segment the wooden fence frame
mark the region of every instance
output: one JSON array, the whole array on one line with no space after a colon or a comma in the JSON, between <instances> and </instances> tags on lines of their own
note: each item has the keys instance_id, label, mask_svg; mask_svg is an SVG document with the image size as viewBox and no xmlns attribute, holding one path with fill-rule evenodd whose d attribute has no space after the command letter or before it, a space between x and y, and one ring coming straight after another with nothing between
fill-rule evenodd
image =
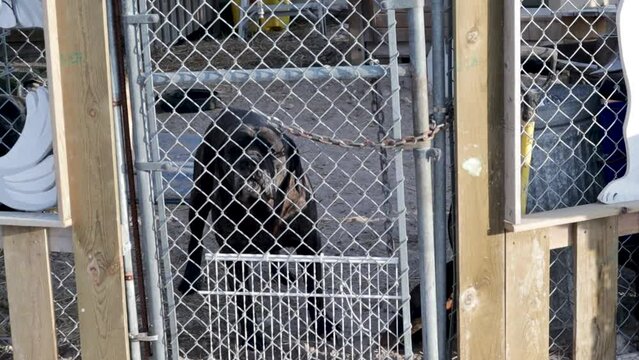
<instances>
[{"instance_id":1,"label":"wooden fence frame","mask_svg":"<svg viewBox=\"0 0 639 360\"><path fill-rule=\"evenodd\" d=\"M504 136L503 91L504 0L472 0L455 7L456 91L457 178L458 280L459 317L458 326L460 359L548 359L549 275L549 250L560 246L574 246L576 277L575 354L577 359L607 359L614 356L617 264L616 255L618 235L638 232L639 216L619 210L615 213L579 215L567 223L519 232L508 232L504 224ZM58 0L47 0L47 14L55 29L58 52L50 55L60 63L62 96L70 185L70 201L73 224L72 231L78 293L82 358L86 360L121 360L129 357L129 343L126 318L113 131L112 100L107 44L106 3L76 2L71 6ZM54 235L51 229L7 226L3 229L14 354L19 359L57 359L49 264L49 242ZM482 164L479 174L464 170L464 161ZM81 54L81 62L62 61L72 54Z\"/></svg>"},{"instance_id":2,"label":"wooden fence frame","mask_svg":"<svg viewBox=\"0 0 639 360\"><path fill-rule=\"evenodd\" d=\"M57 360L57 348L49 256L50 249L69 251L68 239L71 234L75 261L75 275L77 287L81 350L82 360L121 360L129 358L129 338L125 298L121 232L116 171L112 90L107 33L106 0L96 2L80 1L72 4L59 0L44 0L46 22L48 71L54 75L49 79L55 118L64 127L64 132L56 133L58 146L66 146L67 168L58 169L60 177L69 177L69 194L63 195L59 202L68 205L73 223L72 228L54 221L34 223L4 221L2 231L12 334L13 354L15 359Z\"/></svg>"},{"instance_id":3,"label":"wooden fence frame","mask_svg":"<svg viewBox=\"0 0 639 360\"><path fill-rule=\"evenodd\" d=\"M504 16L506 6L512 6L513 0L473 0L454 7L456 64L455 73L456 99L456 172L458 297L459 301L458 342L460 359L523 359L532 360L549 358L549 295L550 249L573 246L575 282L574 359L614 359L616 339L617 275L618 236L639 233L639 215L635 212L637 205L610 207L595 205L565 210L557 222L557 215L545 222L534 221L533 227L524 223L514 226L504 221L506 161L504 131L511 122L504 112L505 88L504 74L512 70L509 63L504 61L504 51L509 51L509 34L505 34L509 19ZM480 160L481 170L479 175L464 169L464 162Z\"/></svg>"}]
</instances>

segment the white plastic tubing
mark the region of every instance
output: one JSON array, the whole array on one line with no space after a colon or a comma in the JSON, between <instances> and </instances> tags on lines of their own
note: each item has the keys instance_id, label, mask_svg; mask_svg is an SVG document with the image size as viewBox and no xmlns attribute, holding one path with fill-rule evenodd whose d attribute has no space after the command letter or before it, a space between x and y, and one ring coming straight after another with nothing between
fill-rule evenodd
<instances>
[{"instance_id":1,"label":"white plastic tubing","mask_svg":"<svg viewBox=\"0 0 639 360\"><path fill-rule=\"evenodd\" d=\"M4 156L0 157L0 203L17 210L28 211L40 211L55 206L57 202L55 159L52 153L53 139L49 106L48 91L44 86L29 91L26 97L26 118L24 128L16 143Z\"/></svg>"},{"instance_id":2,"label":"white plastic tubing","mask_svg":"<svg viewBox=\"0 0 639 360\"><path fill-rule=\"evenodd\" d=\"M16 27L25 28L39 28L43 27L43 5L42 0L1 0L0 7L0 28L12 28Z\"/></svg>"},{"instance_id":3,"label":"white plastic tubing","mask_svg":"<svg viewBox=\"0 0 639 360\"><path fill-rule=\"evenodd\" d=\"M52 153L53 141L53 134L51 123L48 91L46 87L40 87L28 91L26 98L26 118L24 127L16 143L4 156L0 157L0 203L16 210L29 211L40 211L55 206L57 202L55 159ZM0 28L43 28L43 5L42 0L0 0Z\"/></svg>"}]
</instances>

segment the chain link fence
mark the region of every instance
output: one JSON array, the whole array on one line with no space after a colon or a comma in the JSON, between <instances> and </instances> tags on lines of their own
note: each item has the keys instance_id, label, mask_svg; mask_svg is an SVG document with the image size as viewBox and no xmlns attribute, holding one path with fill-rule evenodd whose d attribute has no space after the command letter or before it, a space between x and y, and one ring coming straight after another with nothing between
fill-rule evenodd
<instances>
[{"instance_id":1,"label":"chain link fence","mask_svg":"<svg viewBox=\"0 0 639 360\"><path fill-rule=\"evenodd\" d=\"M51 253L52 286L54 303L54 311L56 322L56 333L58 344L58 353L59 359L64 360L80 359L80 335L78 319L77 296L75 281L73 254L61 253ZM0 249L0 300L0 336L0 359L13 359L13 353L11 343L11 332L9 310L9 305L7 301L7 293L4 260L4 254Z\"/></svg>"},{"instance_id":2,"label":"chain link fence","mask_svg":"<svg viewBox=\"0 0 639 360\"><path fill-rule=\"evenodd\" d=\"M27 89L33 82L40 83L46 82L46 65L44 35L42 29L13 28L0 30L0 156L5 155L17 140L24 125L25 106L23 101ZM51 272L59 358L67 360L80 358L80 345L76 288L75 283L73 254L51 253ZM0 248L0 359L13 359L12 355L9 310L7 300L4 254ZM0 203L0 211L8 210Z\"/></svg>"},{"instance_id":3,"label":"chain link fence","mask_svg":"<svg viewBox=\"0 0 639 360\"><path fill-rule=\"evenodd\" d=\"M157 238L157 270L163 298L161 308L165 350L169 359L250 358L261 352L266 358L384 359L413 351L405 346L411 335L397 317L408 312L408 293L419 282L417 245L416 187L411 151L401 151L403 146L377 146L404 138L412 147L421 141L412 137L411 89L406 67L397 64L399 54L395 37L399 35L391 12L382 12L378 1L348 3L316 0L295 3L243 2L163 2L148 0L134 3L141 14L160 14L160 22L128 36L130 65L143 81L131 88L140 95L141 112L132 115L145 124L141 132L134 131L134 141L145 146L136 153L138 170L147 169L152 192L152 229ZM362 47L363 33L374 33L380 43L364 49L364 61L352 61L351 52ZM188 259L196 248L188 243L202 232L203 260L189 270ZM271 198L264 177L276 183L292 216L280 211L277 195ZM185 295L184 278L189 273L203 276L198 292ZM300 162L290 168L295 153L277 153L282 142L294 145ZM282 188L280 177L296 171L295 180ZM383 28L372 23L381 17L388 20ZM297 182L303 183L304 190L289 191ZM371 56L372 52L387 53L385 60ZM237 117L228 116L227 109L235 109ZM209 205L214 215L201 211ZM362 32L352 32L355 22ZM198 204L198 194L208 200ZM269 173L269 165L281 170Z\"/></svg>"},{"instance_id":4,"label":"chain link fence","mask_svg":"<svg viewBox=\"0 0 639 360\"><path fill-rule=\"evenodd\" d=\"M523 215L594 203L605 185L625 173L625 147L623 139L623 127L626 105L626 92L619 58L616 28L616 5L613 1L549 0L521 0L522 158L522 184L527 190L523 200ZM573 248L551 250L550 315L550 352L553 359L569 359L572 355L574 299ZM619 355L637 352L636 343L637 320L635 290L636 279L636 236L620 238L619 253L619 290L617 351Z\"/></svg>"},{"instance_id":5,"label":"chain link fence","mask_svg":"<svg viewBox=\"0 0 639 360\"><path fill-rule=\"evenodd\" d=\"M615 23L616 6L598 6L596 2L574 1L551 1L544 3L523 0L521 10L522 109L522 148L526 149L522 156L521 167L529 173L521 179L527 189L526 198L521 200L525 205L525 213L530 214L597 202L597 196L606 184L624 173L625 159L622 130L625 95L621 67L618 62L618 48ZM530 118L528 109L534 109L534 118Z\"/></svg>"}]
</instances>

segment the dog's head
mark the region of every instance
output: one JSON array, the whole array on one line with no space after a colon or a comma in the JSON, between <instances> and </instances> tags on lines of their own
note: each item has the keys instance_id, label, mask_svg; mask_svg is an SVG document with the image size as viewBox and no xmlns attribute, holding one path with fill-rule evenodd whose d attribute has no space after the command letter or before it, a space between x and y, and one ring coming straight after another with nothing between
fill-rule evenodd
<instances>
[{"instance_id":1,"label":"dog's head","mask_svg":"<svg viewBox=\"0 0 639 360\"><path fill-rule=\"evenodd\" d=\"M229 163L230 169L226 176L225 184L227 189L234 194L242 203L251 203L261 199L271 203L277 197L279 189L283 186L292 165L291 158L294 154L295 150L290 142L280 133L269 127L261 127L257 129L249 127L244 127L234 133L224 147L222 157Z\"/></svg>"}]
</instances>

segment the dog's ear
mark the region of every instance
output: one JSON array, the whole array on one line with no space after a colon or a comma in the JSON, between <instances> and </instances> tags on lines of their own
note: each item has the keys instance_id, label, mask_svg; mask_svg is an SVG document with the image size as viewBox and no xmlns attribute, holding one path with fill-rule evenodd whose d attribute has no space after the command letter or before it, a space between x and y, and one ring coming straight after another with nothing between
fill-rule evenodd
<instances>
[{"instance_id":1,"label":"dog's ear","mask_svg":"<svg viewBox=\"0 0 639 360\"><path fill-rule=\"evenodd\" d=\"M277 212L282 220L286 220L294 218L302 209L306 207L309 196L310 186L304 173L301 158L294 142L286 135L282 133L282 138L286 148L287 160L286 166L287 174L281 186L278 197Z\"/></svg>"},{"instance_id":2,"label":"dog's ear","mask_svg":"<svg viewBox=\"0 0 639 360\"><path fill-rule=\"evenodd\" d=\"M282 134L282 138L286 149L287 161L286 165L288 172L295 176L298 183L301 181L304 176L304 173L301 158L297 147L293 140L288 136L286 134Z\"/></svg>"}]
</instances>

